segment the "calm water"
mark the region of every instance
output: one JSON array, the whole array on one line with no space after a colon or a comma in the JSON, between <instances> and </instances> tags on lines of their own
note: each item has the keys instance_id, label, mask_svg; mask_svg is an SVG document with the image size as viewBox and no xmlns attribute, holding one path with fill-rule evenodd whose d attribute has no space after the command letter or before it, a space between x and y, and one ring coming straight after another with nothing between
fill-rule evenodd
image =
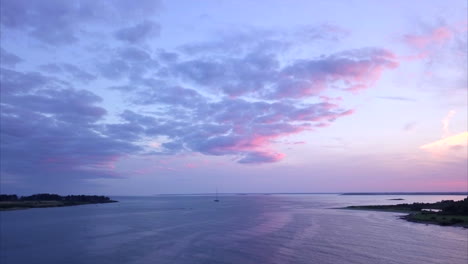
<instances>
[{"instance_id":1,"label":"calm water","mask_svg":"<svg viewBox=\"0 0 468 264\"><path fill-rule=\"evenodd\" d=\"M67 263L234 263L239 264L258 263L328 263L332 264L349 263L369 264L388 263L411 264L429 263L466 264L468 260L468 229L457 227L444 227L406 222L398 218L399 213L376 212L329 209L343 206L367 204L392 204L404 202L431 202L447 199L461 200L464 196L399 196L406 201L389 201L396 196L287 195L222 195L219 203L212 202L213 197L203 196L115 197L120 203L58 208L33 209L0 213L1 240L0 264Z\"/></svg>"}]
</instances>

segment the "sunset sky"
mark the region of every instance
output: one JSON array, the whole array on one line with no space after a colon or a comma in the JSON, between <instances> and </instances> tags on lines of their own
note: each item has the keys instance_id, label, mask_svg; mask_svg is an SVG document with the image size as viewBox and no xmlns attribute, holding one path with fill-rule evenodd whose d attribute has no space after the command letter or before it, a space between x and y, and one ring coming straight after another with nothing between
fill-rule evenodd
<instances>
[{"instance_id":1,"label":"sunset sky","mask_svg":"<svg viewBox=\"0 0 468 264\"><path fill-rule=\"evenodd\" d=\"M0 0L1 6L1 167L1 192L24 194L44 192L67 194L145 195L175 193L241 192L342 192L365 191L468 191L467 40L467 0L378 1L368 0L293 0L235 1L221 0L119 1Z\"/></svg>"}]
</instances>

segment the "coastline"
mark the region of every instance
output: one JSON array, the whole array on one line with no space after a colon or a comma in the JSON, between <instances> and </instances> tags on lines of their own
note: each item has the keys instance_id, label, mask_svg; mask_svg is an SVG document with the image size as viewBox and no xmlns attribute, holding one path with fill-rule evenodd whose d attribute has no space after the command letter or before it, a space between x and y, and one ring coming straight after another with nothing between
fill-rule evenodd
<instances>
[{"instance_id":1,"label":"coastline","mask_svg":"<svg viewBox=\"0 0 468 264\"><path fill-rule=\"evenodd\" d=\"M112 200L108 197L104 196L90 195L74 195L62 196L55 194L42 193L44 194L36 194L29 196L25 196L19 197L16 195L6 195L4 194L0 195L0 211L20 210L34 208L62 207L69 206L73 206L89 204L112 203L117 201Z\"/></svg>"},{"instance_id":2,"label":"coastline","mask_svg":"<svg viewBox=\"0 0 468 264\"><path fill-rule=\"evenodd\" d=\"M117 203L117 201L111 200L112 201L100 202L73 202L51 201L35 201L31 202L27 201L23 202L0 202L0 211L9 211L22 210L34 208L41 208L58 207L73 206L89 204L115 203Z\"/></svg>"},{"instance_id":3,"label":"coastline","mask_svg":"<svg viewBox=\"0 0 468 264\"><path fill-rule=\"evenodd\" d=\"M91 202L77 202L55 201L12 201L14 202L6 201L0 201L0 211L7 211L22 210L34 208L42 208L59 207L74 206L90 204L94 204L113 203L119 201L110 200L109 201Z\"/></svg>"},{"instance_id":4,"label":"coastline","mask_svg":"<svg viewBox=\"0 0 468 264\"><path fill-rule=\"evenodd\" d=\"M352 206L345 207L337 209L368 211L386 212L393 213L402 213L407 214L398 218L411 222L415 223L430 224L442 226L455 226L459 227L468 228L468 215L456 214L442 214L438 212L427 211L417 210L411 210L411 205L406 204L402 204L398 205L374 205Z\"/></svg>"}]
</instances>

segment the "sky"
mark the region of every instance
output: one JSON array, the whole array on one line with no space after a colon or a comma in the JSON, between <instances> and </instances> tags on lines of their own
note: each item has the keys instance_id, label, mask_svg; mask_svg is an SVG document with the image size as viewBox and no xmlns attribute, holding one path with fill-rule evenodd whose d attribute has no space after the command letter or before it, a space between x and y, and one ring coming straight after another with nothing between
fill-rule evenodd
<instances>
[{"instance_id":1,"label":"sky","mask_svg":"<svg viewBox=\"0 0 468 264\"><path fill-rule=\"evenodd\" d=\"M205 193L268 192L329 192L468 191L467 1L463 0L422 0L404 1L338 0L330 1L290 0L231 1L225 0L116 1L93 0L0 0L1 123L0 130L0 193L34 194L35 193L133 195Z\"/></svg>"}]
</instances>

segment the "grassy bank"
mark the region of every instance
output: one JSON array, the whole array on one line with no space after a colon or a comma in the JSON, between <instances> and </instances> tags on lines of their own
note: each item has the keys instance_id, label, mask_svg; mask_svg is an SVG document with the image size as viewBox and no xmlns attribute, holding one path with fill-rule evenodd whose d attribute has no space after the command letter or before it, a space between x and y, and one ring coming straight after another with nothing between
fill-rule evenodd
<instances>
[{"instance_id":1,"label":"grassy bank","mask_svg":"<svg viewBox=\"0 0 468 264\"><path fill-rule=\"evenodd\" d=\"M458 215L441 215L436 213L416 212L418 213L413 213L401 218L413 222L432 224L435 224L445 226L462 226L468 229L468 216Z\"/></svg>"},{"instance_id":2,"label":"grassy bank","mask_svg":"<svg viewBox=\"0 0 468 264\"><path fill-rule=\"evenodd\" d=\"M33 208L57 207L70 206L82 205L89 204L110 203L117 202L107 197L103 196L87 195L76 195L62 196L54 194L37 194L29 196L24 196L19 198L15 195L0 195L0 210L13 210Z\"/></svg>"},{"instance_id":3,"label":"grassy bank","mask_svg":"<svg viewBox=\"0 0 468 264\"><path fill-rule=\"evenodd\" d=\"M450 200L433 203L422 203L387 205L375 205L353 206L346 207L345 209L379 211L390 212L409 213L401 218L408 221L421 223L442 225L443 226L462 226L468 229L468 197L460 201L452 201Z\"/></svg>"}]
</instances>

